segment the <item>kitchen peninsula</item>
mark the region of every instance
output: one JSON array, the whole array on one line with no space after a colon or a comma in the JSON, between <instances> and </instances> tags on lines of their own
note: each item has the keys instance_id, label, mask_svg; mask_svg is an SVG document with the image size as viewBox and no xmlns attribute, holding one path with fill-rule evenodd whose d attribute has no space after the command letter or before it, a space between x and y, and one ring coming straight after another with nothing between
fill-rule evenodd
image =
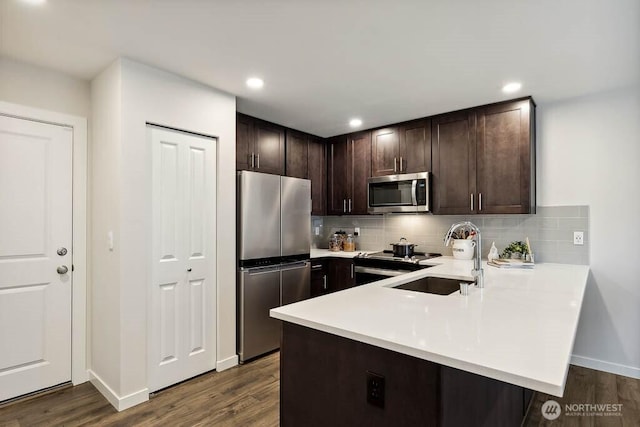
<instances>
[{"instance_id":1,"label":"kitchen peninsula","mask_svg":"<svg viewBox=\"0 0 640 427\"><path fill-rule=\"evenodd\" d=\"M472 262L443 257L425 262L433 267L271 310L271 316L283 321L281 352L281 424L286 427L292 425L469 425L518 425L525 413L532 390L562 396L589 271L587 266L552 264L538 264L534 270L501 270L485 266L485 289L472 288L467 297L456 293L444 296L393 288L429 276L471 281Z\"/></svg>"}]
</instances>

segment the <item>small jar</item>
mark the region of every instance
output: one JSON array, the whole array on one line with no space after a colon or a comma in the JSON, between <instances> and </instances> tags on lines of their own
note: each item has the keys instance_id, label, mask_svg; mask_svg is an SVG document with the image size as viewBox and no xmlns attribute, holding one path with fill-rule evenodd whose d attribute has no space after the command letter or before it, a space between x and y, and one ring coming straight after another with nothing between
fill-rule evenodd
<instances>
[{"instance_id":1,"label":"small jar","mask_svg":"<svg viewBox=\"0 0 640 427\"><path fill-rule=\"evenodd\" d=\"M338 236L338 234L334 234L330 237L329 244L329 250L332 251L340 251L341 249L340 240Z\"/></svg>"},{"instance_id":2,"label":"small jar","mask_svg":"<svg viewBox=\"0 0 640 427\"><path fill-rule=\"evenodd\" d=\"M355 242L353 237L350 233L346 238L343 243L343 250L347 252L351 252L355 251Z\"/></svg>"}]
</instances>

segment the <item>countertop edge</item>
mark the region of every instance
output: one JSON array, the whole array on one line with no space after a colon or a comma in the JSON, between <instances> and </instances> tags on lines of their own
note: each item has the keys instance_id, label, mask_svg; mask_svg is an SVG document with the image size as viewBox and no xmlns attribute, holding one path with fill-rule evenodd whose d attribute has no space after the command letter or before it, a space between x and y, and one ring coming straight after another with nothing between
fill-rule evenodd
<instances>
[{"instance_id":1,"label":"countertop edge","mask_svg":"<svg viewBox=\"0 0 640 427\"><path fill-rule=\"evenodd\" d=\"M490 368L480 365L451 358L427 351L423 351L410 347L391 342L373 338L367 335L351 332L288 315L271 311L270 316L279 320L349 339L414 357L471 373L483 376L555 396L560 397L562 396L566 379L566 374L561 384L548 383Z\"/></svg>"}]
</instances>

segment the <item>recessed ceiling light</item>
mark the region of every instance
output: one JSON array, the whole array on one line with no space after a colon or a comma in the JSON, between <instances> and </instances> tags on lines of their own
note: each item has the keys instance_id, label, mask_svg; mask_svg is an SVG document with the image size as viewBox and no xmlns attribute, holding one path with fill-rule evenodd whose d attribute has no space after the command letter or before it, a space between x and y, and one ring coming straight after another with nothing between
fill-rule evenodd
<instances>
[{"instance_id":1,"label":"recessed ceiling light","mask_svg":"<svg viewBox=\"0 0 640 427\"><path fill-rule=\"evenodd\" d=\"M521 83L517 82L512 82L505 84L501 90L505 93L511 93L516 92L521 89L522 85Z\"/></svg>"},{"instance_id":2,"label":"recessed ceiling light","mask_svg":"<svg viewBox=\"0 0 640 427\"><path fill-rule=\"evenodd\" d=\"M45 0L21 0L25 3L31 4L34 5L40 5L45 3L47 1Z\"/></svg>"},{"instance_id":3,"label":"recessed ceiling light","mask_svg":"<svg viewBox=\"0 0 640 427\"><path fill-rule=\"evenodd\" d=\"M349 123L350 127L358 127L362 125L362 120L357 118L353 118L355 119L351 119Z\"/></svg>"},{"instance_id":4,"label":"recessed ceiling light","mask_svg":"<svg viewBox=\"0 0 640 427\"><path fill-rule=\"evenodd\" d=\"M259 89L263 87L265 82L261 79L256 77L252 77L252 78L247 79L246 83L249 88L255 89Z\"/></svg>"}]
</instances>

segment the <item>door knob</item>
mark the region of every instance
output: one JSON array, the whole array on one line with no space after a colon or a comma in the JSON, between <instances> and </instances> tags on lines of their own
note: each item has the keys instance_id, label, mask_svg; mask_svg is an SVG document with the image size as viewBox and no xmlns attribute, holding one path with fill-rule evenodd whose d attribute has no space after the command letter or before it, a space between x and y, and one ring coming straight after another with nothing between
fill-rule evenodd
<instances>
[{"instance_id":1,"label":"door knob","mask_svg":"<svg viewBox=\"0 0 640 427\"><path fill-rule=\"evenodd\" d=\"M60 275L65 274L68 272L68 267L64 265L57 267L57 273L60 274Z\"/></svg>"}]
</instances>

